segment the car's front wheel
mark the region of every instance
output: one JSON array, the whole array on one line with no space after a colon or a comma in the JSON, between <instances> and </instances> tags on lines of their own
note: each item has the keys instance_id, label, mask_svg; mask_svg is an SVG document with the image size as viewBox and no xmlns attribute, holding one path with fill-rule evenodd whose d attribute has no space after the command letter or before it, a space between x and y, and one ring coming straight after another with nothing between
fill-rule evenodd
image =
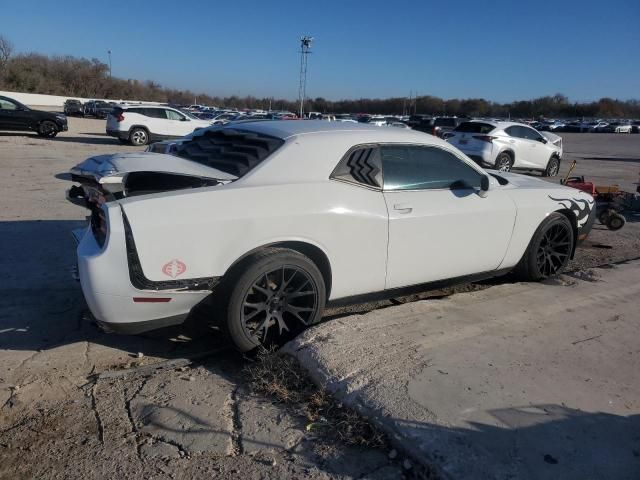
<instances>
[{"instance_id":1,"label":"car's front wheel","mask_svg":"<svg viewBox=\"0 0 640 480\"><path fill-rule=\"evenodd\" d=\"M58 127L55 122L47 120L41 122L39 126L37 131L38 135L43 137L52 138L56 136L58 132Z\"/></svg>"},{"instance_id":2,"label":"car's front wheel","mask_svg":"<svg viewBox=\"0 0 640 480\"><path fill-rule=\"evenodd\" d=\"M281 248L267 248L242 262L236 267L227 280L226 294L228 299L226 310L226 329L232 341L238 350L245 352L260 346L277 345L309 326L320 321L326 300L326 289L323 277L317 266L307 257L293 250Z\"/></svg>"},{"instance_id":3,"label":"car's front wheel","mask_svg":"<svg viewBox=\"0 0 640 480\"><path fill-rule=\"evenodd\" d=\"M497 157L495 162L495 166L496 170L504 172L508 172L511 170L513 161L510 155L505 152L501 152Z\"/></svg>"},{"instance_id":4,"label":"car's front wheel","mask_svg":"<svg viewBox=\"0 0 640 480\"><path fill-rule=\"evenodd\" d=\"M149 136L146 130L142 128L135 128L130 132L129 139L130 143L135 146L143 146L147 144L149 140Z\"/></svg>"},{"instance_id":5,"label":"car's front wheel","mask_svg":"<svg viewBox=\"0 0 640 480\"><path fill-rule=\"evenodd\" d=\"M528 281L538 281L559 274L567 265L570 259L574 243L574 230L568 218L561 213L553 212L543 221L534 234L521 260L513 271L520 279Z\"/></svg>"},{"instance_id":6,"label":"car's front wheel","mask_svg":"<svg viewBox=\"0 0 640 480\"><path fill-rule=\"evenodd\" d=\"M550 159L544 172L543 171L543 176L550 177L555 176L557 175L559 170L560 162L558 158L554 156Z\"/></svg>"}]
</instances>

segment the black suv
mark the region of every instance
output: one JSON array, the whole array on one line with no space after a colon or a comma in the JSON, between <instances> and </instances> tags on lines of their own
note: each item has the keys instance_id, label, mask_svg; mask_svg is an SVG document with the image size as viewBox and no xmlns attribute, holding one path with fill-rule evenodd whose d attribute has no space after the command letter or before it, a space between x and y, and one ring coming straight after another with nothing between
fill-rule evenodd
<instances>
[{"instance_id":1,"label":"black suv","mask_svg":"<svg viewBox=\"0 0 640 480\"><path fill-rule=\"evenodd\" d=\"M7 97L0 96L0 130L27 131L36 131L40 136L47 137L54 137L61 131L68 131L68 126L67 119L64 114L34 110L29 108L17 101Z\"/></svg>"},{"instance_id":2,"label":"black suv","mask_svg":"<svg viewBox=\"0 0 640 480\"><path fill-rule=\"evenodd\" d=\"M69 99L65 101L64 107L64 111L65 115L69 116L76 115L80 116L84 116L84 109L82 104L79 100Z\"/></svg>"}]
</instances>

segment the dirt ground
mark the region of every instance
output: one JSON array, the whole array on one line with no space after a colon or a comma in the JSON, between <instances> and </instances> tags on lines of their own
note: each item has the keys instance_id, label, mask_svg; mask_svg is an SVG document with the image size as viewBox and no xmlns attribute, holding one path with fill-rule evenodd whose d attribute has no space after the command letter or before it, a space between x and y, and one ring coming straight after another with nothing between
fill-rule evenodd
<instances>
[{"instance_id":1,"label":"dirt ground","mask_svg":"<svg viewBox=\"0 0 640 480\"><path fill-rule=\"evenodd\" d=\"M49 141L33 135L0 132L0 306L0 478L212 478L395 478L415 475L410 461L402 453L378 448L353 447L331 441L312 429L298 412L247 390L241 370L246 360L226 349L218 334L199 322L142 336L129 337L104 334L84 317L85 305L78 284L70 278L76 252L69 232L84 223L85 211L65 201L64 192L70 185L61 174L90 155L139 150L104 135L104 120L70 118L70 130ZM584 174L597 175L599 180L617 182L630 188L638 177L640 135L623 136L583 134L565 137L566 160L577 159ZM570 267L580 272L591 267L637 257L640 247L638 219L630 217L626 227L613 233L598 224ZM327 318L375 308L381 304L370 304L327 313ZM150 370L139 367L186 358L200 358L192 363L169 363L166 369ZM491 287L491 283L478 286L462 286L459 291Z\"/></svg>"}]
</instances>

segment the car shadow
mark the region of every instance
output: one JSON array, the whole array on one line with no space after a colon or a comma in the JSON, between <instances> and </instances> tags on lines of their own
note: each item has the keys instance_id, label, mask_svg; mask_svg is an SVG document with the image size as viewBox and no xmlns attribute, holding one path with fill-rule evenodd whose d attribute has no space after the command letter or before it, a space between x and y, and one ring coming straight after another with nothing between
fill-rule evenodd
<instances>
[{"instance_id":1,"label":"car shadow","mask_svg":"<svg viewBox=\"0 0 640 480\"><path fill-rule=\"evenodd\" d=\"M63 134L61 134L49 140L56 142L65 142L80 143L98 145L106 145L121 146L120 142L116 139L111 137L106 137L106 136L98 138L92 137L70 136L66 136Z\"/></svg>"},{"instance_id":2,"label":"car shadow","mask_svg":"<svg viewBox=\"0 0 640 480\"><path fill-rule=\"evenodd\" d=\"M141 335L129 336L104 333L93 323L82 294L79 282L75 281L72 276L75 265L75 244L70 234L72 230L84 227L86 222L67 220L39 220L33 221L0 221L0 248L3 253L0 262L0 349L19 351L44 351L79 342L90 342L130 352L169 358L187 355L219 347L224 344L223 337L214 324L201 317L191 318L181 326L169 327Z\"/></svg>"},{"instance_id":3,"label":"car shadow","mask_svg":"<svg viewBox=\"0 0 640 480\"><path fill-rule=\"evenodd\" d=\"M391 420L395 430L401 430L402 443L410 448L414 454L423 457L453 478L475 478L496 479L500 478L581 480L586 478L629 479L636 478L640 468L640 414L626 416L602 412L587 412L554 403L494 409L487 412L489 420L482 423L468 421L468 428L451 427L436 423L421 422L396 418Z\"/></svg>"}]
</instances>

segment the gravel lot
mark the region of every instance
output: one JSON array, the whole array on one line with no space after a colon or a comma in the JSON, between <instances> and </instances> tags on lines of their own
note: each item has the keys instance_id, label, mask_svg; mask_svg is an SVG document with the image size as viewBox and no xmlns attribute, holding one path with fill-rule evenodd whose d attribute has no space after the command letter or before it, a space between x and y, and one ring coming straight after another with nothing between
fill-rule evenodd
<instances>
[{"instance_id":1,"label":"gravel lot","mask_svg":"<svg viewBox=\"0 0 640 480\"><path fill-rule=\"evenodd\" d=\"M75 253L69 231L83 224L85 211L65 201L64 192L71 184L59 176L90 155L139 150L104 135L104 120L70 118L70 130L50 141L33 135L0 132L0 246L3 252L0 267L0 478L103 478L117 475L122 478L198 478L222 473L227 478L281 478L285 476L317 478L396 478L403 474L401 456L390 461L386 451L333 444L305 431L304 418L263 398L252 396L244 389L240 370L244 360L231 352L220 351L190 365L98 381L91 374L147 365L172 359L190 357L221 347L219 337L199 323L144 336L130 337L103 334L82 317L85 306L78 284L70 279ZM598 183L612 182L634 191L640 168L640 135L566 134L562 175L573 158L579 161L576 173L595 178ZM637 257L640 250L639 223L632 217L623 229L613 233L598 224L570 267L576 271ZM376 308L382 304L369 304L327 314L331 316ZM461 286L459 291L491 286Z\"/></svg>"}]
</instances>

